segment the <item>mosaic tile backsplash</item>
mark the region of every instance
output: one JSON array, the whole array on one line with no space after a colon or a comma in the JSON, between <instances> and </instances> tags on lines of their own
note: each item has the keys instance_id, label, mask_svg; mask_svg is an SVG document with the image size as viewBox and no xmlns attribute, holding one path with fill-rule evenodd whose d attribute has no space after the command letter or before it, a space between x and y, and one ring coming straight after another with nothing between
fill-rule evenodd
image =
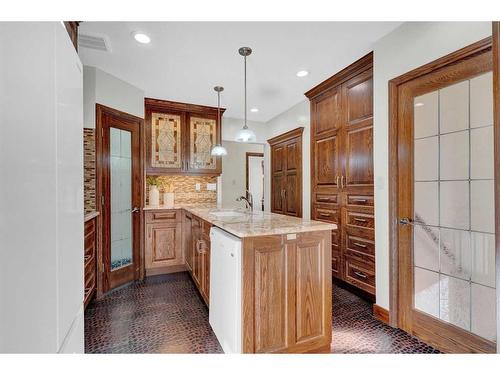
<instances>
[{"instance_id":1,"label":"mosaic tile backsplash","mask_svg":"<svg viewBox=\"0 0 500 375\"><path fill-rule=\"evenodd\" d=\"M213 203L217 203L217 191L207 191L207 183L217 183L217 177L213 176L158 176L158 186L160 193L160 204L163 204L163 193L168 185L172 183L175 195L174 202L176 204L183 204L190 203L194 204ZM146 205L149 205L149 184L146 187ZM195 187L196 183L200 183L201 187L201 191L197 192Z\"/></svg>"},{"instance_id":2,"label":"mosaic tile backsplash","mask_svg":"<svg viewBox=\"0 0 500 375\"><path fill-rule=\"evenodd\" d=\"M95 129L85 128L83 130L84 165L84 210L85 214L96 210L96 175L95 152Z\"/></svg>"}]
</instances>

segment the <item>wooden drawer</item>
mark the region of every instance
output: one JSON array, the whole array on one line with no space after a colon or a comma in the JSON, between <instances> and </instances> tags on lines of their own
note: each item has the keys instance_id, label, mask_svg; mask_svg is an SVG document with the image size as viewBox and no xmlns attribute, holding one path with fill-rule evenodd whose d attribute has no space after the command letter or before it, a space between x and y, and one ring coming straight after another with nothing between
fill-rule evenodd
<instances>
[{"instance_id":1,"label":"wooden drawer","mask_svg":"<svg viewBox=\"0 0 500 375\"><path fill-rule=\"evenodd\" d=\"M333 223L338 223L338 211L337 209L333 209L320 207L315 207L313 211L313 220L317 220L322 221Z\"/></svg>"},{"instance_id":2,"label":"wooden drawer","mask_svg":"<svg viewBox=\"0 0 500 375\"><path fill-rule=\"evenodd\" d=\"M347 225L355 227L365 228L370 229L374 229L374 216L371 214L364 213L347 210Z\"/></svg>"},{"instance_id":3,"label":"wooden drawer","mask_svg":"<svg viewBox=\"0 0 500 375\"><path fill-rule=\"evenodd\" d=\"M180 210L154 210L146 212L146 222L148 223L167 222L180 222L182 218Z\"/></svg>"},{"instance_id":4,"label":"wooden drawer","mask_svg":"<svg viewBox=\"0 0 500 375\"><path fill-rule=\"evenodd\" d=\"M84 231L85 235L86 235L92 232L93 234L95 231L95 222L96 222L95 218L89 220L84 223Z\"/></svg>"},{"instance_id":5,"label":"wooden drawer","mask_svg":"<svg viewBox=\"0 0 500 375\"><path fill-rule=\"evenodd\" d=\"M356 252L361 253L368 256L373 257L375 256L375 246L374 242L366 238L363 238L352 235L348 232L346 234L346 249Z\"/></svg>"},{"instance_id":6,"label":"wooden drawer","mask_svg":"<svg viewBox=\"0 0 500 375\"><path fill-rule=\"evenodd\" d=\"M375 294L375 274L374 265L366 262L359 261L354 259L349 256L345 256L345 280L350 283L368 292L368 293Z\"/></svg>"},{"instance_id":7,"label":"wooden drawer","mask_svg":"<svg viewBox=\"0 0 500 375\"><path fill-rule=\"evenodd\" d=\"M347 204L349 205L362 206L373 207L374 205L374 199L373 195L348 194L347 197Z\"/></svg>"},{"instance_id":8,"label":"wooden drawer","mask_svg":"<svg viewBox=\"0 0 500 375\"><path fill-rule=\"evenodd\" d=\"M315 198L316 203L323 204L329 204L327 203L333 204L337 204L338 202L338 195L334 194L318 194L317 192L316 196L316 200Z\"/></svg>"},{"instance_id":9,"label":"wooden drawer","mask_svg":"<svg viewBox=\"0 0 500 375\"><path fill-rule=\"evenodd\" d=\"M95 279L96 273L96 264L95 257L93 256L88 256L84 257L84 273L85 285L89 279Z\"/></svg>"}]
</instances>

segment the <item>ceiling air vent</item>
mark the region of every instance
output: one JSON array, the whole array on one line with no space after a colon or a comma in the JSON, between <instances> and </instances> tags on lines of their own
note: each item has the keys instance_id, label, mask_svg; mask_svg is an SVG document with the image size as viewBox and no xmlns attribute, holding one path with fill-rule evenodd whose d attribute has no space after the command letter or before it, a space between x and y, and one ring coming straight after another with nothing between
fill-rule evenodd
<instances>
[{"instance_id":1,"label":"ceiling air vent","mask_svg":"<svg viewBox=\"0 0 500 375\"><path fill-rule=\"evenodd\" d=\"M84 34L79 34L78 37L78 46L80 47L92 49L96 50L109 52L110 51L109 44L105 38L101 36L92 35Z\"/></svg>"}]
</instances>

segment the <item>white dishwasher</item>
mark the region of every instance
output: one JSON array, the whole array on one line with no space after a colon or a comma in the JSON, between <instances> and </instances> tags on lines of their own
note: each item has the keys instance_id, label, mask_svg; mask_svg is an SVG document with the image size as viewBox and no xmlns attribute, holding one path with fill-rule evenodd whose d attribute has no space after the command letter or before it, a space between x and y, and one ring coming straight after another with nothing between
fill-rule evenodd
<instances>
[{"instance_id":1,"label":"white dishwasher","mask_svg":"<svg viewBox=\"0 0 500 375\"><path fill-rule=\"evenodd\" d=\"M211 248L210 261L210 295L209 322L222 348L225 353L241 353L242 342L241 335L241 320L242 316L241 307L241 254L242 250L241 239L217 227L212 227L210 233Z\"/></svg>"}]
</instances>

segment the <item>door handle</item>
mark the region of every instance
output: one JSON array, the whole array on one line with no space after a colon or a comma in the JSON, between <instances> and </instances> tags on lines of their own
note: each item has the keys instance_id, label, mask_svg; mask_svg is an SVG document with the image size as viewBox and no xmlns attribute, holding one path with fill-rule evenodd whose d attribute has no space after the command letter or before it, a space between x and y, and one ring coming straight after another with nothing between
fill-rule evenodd
<instances>
[{"instance_id":1,"label":"door handle","mask_svg":"<svg viewBox=\"0 0 500 375\"><path fill-rule=\"evenodd\" d=\"M341 178L341 187L343 190L344 186L344 175L342 175Z\"/></svg>"},{"instance_id":2,"label":"door handle","mask_svg":"<svg viewBox=\"0 0 500 375\"><path fill-rule=\"evenodd\" d=\"M137 207L134 207L131 211L131 213L135 213L140 211L141 210Z\"/></svg>"},{"instance_id":3,"label":"door handle","mask_svg":"<svg viewBox=\"0 0 500 375\"><path fill-rule=\"evenodd\" d=\"M399 219L399 224L402 225L413 225L413 223L411 219L407 217L406 217Z\"/></svg>"},{"instance_id":4,"label":"door handle","mask_svg":"<svg viewBox=\"0 0 500 375\"><path fill-rule=\"evenodd\" d=\"M339 187L339 180L340 176L338 174L336 177L336 186Z\"/></svg>"}]
</instances>

